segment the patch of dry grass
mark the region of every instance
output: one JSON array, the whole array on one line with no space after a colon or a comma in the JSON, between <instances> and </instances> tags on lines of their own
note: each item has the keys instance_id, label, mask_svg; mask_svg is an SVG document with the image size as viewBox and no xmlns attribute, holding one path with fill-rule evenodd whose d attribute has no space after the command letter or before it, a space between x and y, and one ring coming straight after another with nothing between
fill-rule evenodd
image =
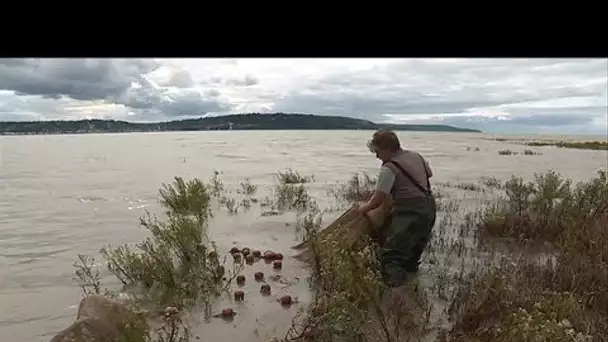
<instances>
[{"instance_id":1,"label":"patch of dry grass","mask_svg":"<svg viewBox=\"0 0 608 342\"><path fill-rule=\"evenodd\" d=\"M520 177L514 176L504 184L505 195L502 200L486 210L480 225L480 234L489 237L498 237L514 239L521 243L529 243L542 242L559 243L559 239L566 239L573 228L596 219L608 211L608 183L606 171L599 171L597 177L587 182L583 182L573 185L571 181L563 178L560 174L552 171L542 174L536 174L533 181L526 182Z\"/></svg>"},{"instance_id":2,"label":"patch of dry grass","mask_svg":"<svg viewBox=\"0 0 608 342\"><path fill-rule=\"evenodd\" d=\"M378 261L375 254L376 246L369 238L365 237L351 250L344 250L335 245L331 249L321 243L316 236L321 222L310 217L305 220L306 237L313 256L311 269L310 284L315 293L314 300L296 319L293 325L282 341L409 341L424 334L428 321L427 300L425 292L413 285L406 290L408 301L395 306L387 304L387 289L380 278Z\"/></svg>"},{"instance_id":3,"label":"patch of dry grass","mask_svg":"<svg viewBox=\"0 0 608 342\"><path fill-rule=\"evenodd\" d=\"M515 253L503 257L500 262L477 274L462 286L451 305L450 315L454 325L448 334L444 335L443 341L506 341L608 341L608 184L605 171L600 171L597 177L574 186L554 172L536 176L534 182L526 182L514 176L506 185L506 198L500 203L484 212L478 225L479 233L484 236L483 243L489 243L496 238L509 238L511 243L526 244L548 243L552 247L550 255L534 255Z\"/></svg>"}]
</instances>

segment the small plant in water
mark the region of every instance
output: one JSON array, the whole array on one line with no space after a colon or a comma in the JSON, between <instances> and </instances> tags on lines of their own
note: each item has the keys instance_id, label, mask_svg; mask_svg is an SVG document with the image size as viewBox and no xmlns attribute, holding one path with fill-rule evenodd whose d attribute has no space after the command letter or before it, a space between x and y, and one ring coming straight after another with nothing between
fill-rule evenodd
<instances>
[{"instance_id":1,"label":"small plant in water","mask_svg":"<svg viewBox=\"0 0 608 342\"><path fill-rule=\"evenodd\" d=\"M78 261L73 263L73 267L75 268L74 274L74 278L82 290L83 294L87 295L94 294L101 294L101 281L99 271L95 267L95 259L89 255L78 254Z\"/></svg>"},{"instance_id":2,"label":"small plant in water","mask_svg":"<svg viewBox=\"0 0 608 342\"><path fill-rule=\"evenodd\" d=\"M209 182L209 186L210 194L215 197L218 197L225 191L225 187L223 183L219 178L220 173L216 170L215 170Z\"/></svg>"},{"instance_id":3,"label":"small plant in water","mask_svg":"<svg viewBox=\"0 0 608 342\"><path fill-rule=\"evenodd\" d=\"M526 155L539 155L542 153L535 152L531 150L527 149L525 149L523 154Z\"/></svg>"},{"instance_id":4,"label":"small plant in water","mask_svg":"<svg viewBox=\"0 0 608 342\"><path fill-rule=\"evenodd\" d=\"M257 190L257 185L252 184L250 180L248 179L244 179L246 180L240 183L241 188L238 193L241 193L247 196L251 196L255 194Z\"/></svg>"},{"instance_id":5,"label":"small plant in water","mask_svg":"<svg viewBox=\"0 0 608 342\"><path fill-rule=\"evenodd\" d=\"M303 176L298 172L291 169L288 169L284 171L278 171L277 176L279 180L279 183L284 184L299 184L308 183L314 180L312 176Z\"/></svg>"},{"instance_id":6,"label":"small plant in water","mask_svg":"<svg viewBox=\"0 0 608 342\"><path fill-rule=\"evenodd\" d=\"M278 171L277 175L278 183L275 188L274 193L274 199L271 203L272 209L281 211L290 210L295 210L299 212L303 212L316 206L315 202L309 194L305 183L312 181L313 177L311 176L301 176L298 172L291 170L284 172Z\"/></svg>"},{"instance_id":7,"label":"small plant in water","mask_svg":"<svg viewBox=\"0 0 608 342\"><path fill-rule=\"evenodd\" d=\"M161 202L166 209L166 221L161 221L149 214L141 219L141 225L150 232L152 236L135 246L135 250L126 245L115 248L106 247L101 250L110 270L132 295L147 302L154 302L158 304L175 305L179 308L188 307L199 301L207 302L214 296L218 295L223 287L224 268L220 263L214 246L207 238L207 221L211 214L209 207L210 196L206 185L196 178L187 182L177 176L173 185L164 185L160 192Z\"/></svg>"},{"instance_id":8,"label":"small plant in water","mask_svg":"<svg viewBox=\"0 0 608 342\"><path fill-rule=\"evenodd\" d=\"M191 334L189 330L180 317L180 313L178 309L174 307L168 307L164 309L164 314L161 319L162 323L161 327L157 329L156 333L157 335L157 342L189 342Z\"/></svg>"},{"instance_id":9,"label":"small plant in water","mask_svg":"<svg viewBox=\"0 0 608 342\"><path fill-rule=\"evenodd\" d=\"M353 203L354 202L367 201L372 195L375 189L377 181L377 177L373 177L366 173L361 174L355 173L348 181L346 184L341 184L337 186L333 187L328 190L328 195L333 197L337 200L341 202Z\"/></svg>"}]
</instances>

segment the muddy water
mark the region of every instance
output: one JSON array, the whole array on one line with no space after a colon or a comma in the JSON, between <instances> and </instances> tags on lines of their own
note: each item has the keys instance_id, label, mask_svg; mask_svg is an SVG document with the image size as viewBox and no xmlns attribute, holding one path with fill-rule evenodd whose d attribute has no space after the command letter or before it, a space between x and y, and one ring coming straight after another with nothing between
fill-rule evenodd
<instances>
[{"instance_id":1,"label":"muddy water","mask_svg":"<svg viewBox=\"0 0 608 342\"><path fill-rule=\"evenodd\" d=\"M258 197L269 194L273 185L273 175L277 169L294 168L305 174L314 174L315 182L310 185L313 194L322 199L329 185L346 179L354 172L374 172L379 164L364 146L371 132L361 131L330 132L273 131L269 132L222 132L0 137L0 309L0 336L16 342L47 341L58 331L69 325L75 315L80 293L72 278L72 265L77 253L94 254L104 244L137 243L146 234L138 225L138 219L144 210L158 211L157 192L162 182L170 182L175 175L208 179L214 169L223 170L223 182L234 190L246 176L260 186ZM234 341L266 340L270 336L282 336L293 316L308 298L304 267L289 257L288 247L296 241L293 215L262 217L256 206L249 212L233 216L218 211L211 227L211 235L225 251L233 245L275 250L286 254L282 276L291 286L269 280L274 292L269 298L259 295L259 284L253 281L254 271L262 271L268 276L275 272L262 261L246 268L245 303L236 305L227 299L219 306L231 304L239 314L233 322L214 320L195 329L203 337ZM514 173L526 177L553 168L568 177L578 180L587 179L599 168L607 168L607 153L603 151L584 151L544 147L531 149L544 154L535 156L499 156L496 151L507 148L521 152L525 147L506 142L488 140L489 136L480 134L430 133L400 133L403 145L420 151L429 159L436 175L435 182L477 182L481 176L492 176L504 180ZM274 299L283 292L299 297L301 303L285 310ZM466 205L475 203L477 194L460 190L453 195ZM192 319L196 321L201 316L194 312Z\"/></svg>"}]
</instances>

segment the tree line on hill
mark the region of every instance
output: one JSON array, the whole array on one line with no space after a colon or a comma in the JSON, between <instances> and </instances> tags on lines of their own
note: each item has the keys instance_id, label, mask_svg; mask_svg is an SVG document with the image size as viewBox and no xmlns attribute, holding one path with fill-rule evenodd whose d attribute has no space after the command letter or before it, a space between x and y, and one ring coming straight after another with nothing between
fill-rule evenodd
<instances>
[{"instance_id":1,"label":"tree line on hill","mask_svg":"<svg viewBox=\"0 0 608 342\"><path fill-rule=\"evenodd\" d=\"M476 130L443 125L404 125L378 124L368 120L347 117L314 115L310 114L287 114L283 113L265 114L254 113L252 114L240 114L150 123L142 123L112 120L91 119L84 120L26 121L0 122L0 134L58 134L140 132L231 130L373 130L381 128L388 128L396 130L422 131L461 132L480 132Z\"/></svg>"}]
</instances>

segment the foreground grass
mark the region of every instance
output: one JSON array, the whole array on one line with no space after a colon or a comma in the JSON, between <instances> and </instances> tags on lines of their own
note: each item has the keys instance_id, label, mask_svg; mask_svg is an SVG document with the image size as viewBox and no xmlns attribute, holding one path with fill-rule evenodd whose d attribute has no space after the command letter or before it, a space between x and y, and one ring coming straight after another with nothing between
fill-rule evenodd
<instances>
[{"instance_id":1,"label":"foreground grass","mask_svg":"<svg viewBox=\"0 0 608 342\"><path fill-rule=\"evenodd\" d=\"M501 202L485 211L477 225L483 242L487 247L499 239L520 245L534 245L545 244L550 246L550 253L535 257L528 254L512 253L503 257L499 263L491 266L486 272L478 274L463 287L451 305L451 317L455 324L444 341L608 341L608 183L605 171L600 171L595 179L574 186L554 172L536 176L534 182L525 182L520 178L514 177L505 184L506 196Z\"/></svg>"},{"instance_id":2,"label":"foreground grass","mask_svg":"<svg viewBox=\"0 0 608 342\"><path fill-rule=\"evenodd\" d=\"M413 341L425 335L429 326L429 301L425 292L414 283L407 289L407 302L389 304L386 287L381 280L376 253L377 245L366 236L351 249L344 249L335 244L329 248L319 238L317 233L320 226L320 220L309 216L304 220L307 240L312 252L312 262L310 284L315 293L314 300L296 319L283 340L288 341Z\"/></svg>"},{"instance_id":3,"label":"foreground grass","mask_svg":"<svg viewBox=\"0 0 608 342\"><path fill-rule=\"evenodd\" d=\"M499 192L503 197L475 211L464 210L442 190L439 205L441 213L434 236L425 253L424 266L433 277L432 287L414 279L406 293L408 300L400 305L387 305L386 289L380 279L373 240L364 239L352 249L322 248L317 233L322 224L321 210L306 188L314 177L300 175L296 170L279 171L271 195L260 201L255 197L259 188L248 180L241 183L235 200L220 179L220 173L215 173L207 184L196 179L188 181L177 178L173 184L163 186L160 193L166 219L162 220L146 215L140 222L152 235L133 250L126 246L115 248L106 247L103 254L109 269L123 284L123 288L138 305L156 308L175 307L171 312L185 312L195 306L211 307L213 301L228 285L239 270L234 264L228 272L226 262L221 262L213 243L206 234L213 198L231 215L258 203L264 213L299 212L297 230L303 232L311 247L313 260L309 281L315 298L296 318L283 341L479 341L608 341L608 183L605 170L589 181L575 184L552 171L538 175L530 182L514 176L504 184L494 178L483 178L479 184L446 184L446 189L453 187L481 195ZM368 199L377 181L371 176L355 174L349 181L328 190L328 195L345 205ZM114 294L102 288L87 256L82 256L76 275L84 292ZM171 326L163 325L167 341L186 341L190 336L187 328L175 317ZM467 266L472 260L480 260L476 267ZM152 340L151 334L145 331L146 341ZM441 303L447 309L441 312L437 303Z\"/></svg>"}]
</instances>

